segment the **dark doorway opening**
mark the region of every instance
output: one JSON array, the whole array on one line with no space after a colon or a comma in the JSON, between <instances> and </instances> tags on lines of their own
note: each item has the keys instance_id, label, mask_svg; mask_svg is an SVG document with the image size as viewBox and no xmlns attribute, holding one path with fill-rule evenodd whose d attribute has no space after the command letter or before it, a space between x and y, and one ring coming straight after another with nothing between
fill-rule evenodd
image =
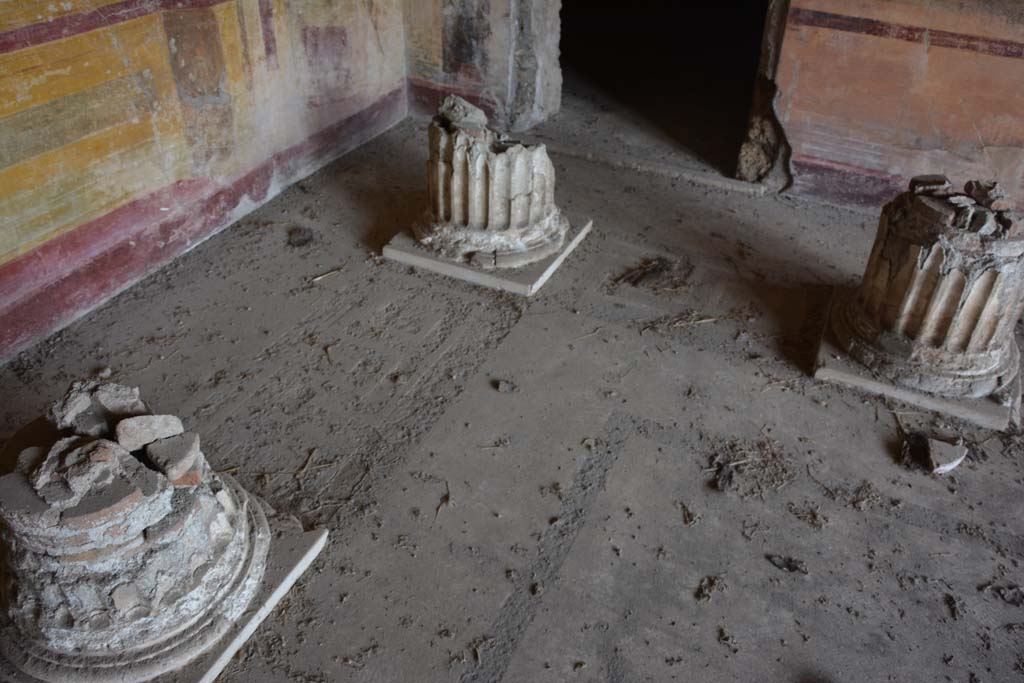
<instances>
[{"instance_id":1,"label":"dark doorway opening","mask_svg":"<svg viewBox=\"0 0 1024 683\"><path fill-rule=\"evenodd\" d=\"M632 138L624 137L617 143L628 148L635 145L639 154L661 154L707 166L731 177L735 171L738 152L744 138L754 88L769 0L732 0L687 2L683 0L563 0L561 19L561 63L564 78L563 107L591 108L635 125Z\"/></svg>"}]
</instances>

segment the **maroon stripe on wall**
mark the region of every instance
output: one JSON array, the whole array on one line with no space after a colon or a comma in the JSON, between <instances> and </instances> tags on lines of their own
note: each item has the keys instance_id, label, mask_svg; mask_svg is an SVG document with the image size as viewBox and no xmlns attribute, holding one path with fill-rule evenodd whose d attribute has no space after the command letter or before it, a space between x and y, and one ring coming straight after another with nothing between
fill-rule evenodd
<instances>
[{"instance_id":1,"label":"maroon stripe on wall","mask_svg":"<svg viewBox=\"0 0 1024 683\"><path fill-rule=\"evenodd\" d=\"M270 69L276 69L278 65L277 57L276 40L273 21L273 0L259 0L259 10L265 53L267 64Z\"/></svg>"},{"instance_id":2,"label":"maroon stripe on wall","mask_svg":"<svg viewBox=\"0 0 1024 683\"><path fill-rule=\"evenodd\" d=\"M806 195L820 198L833 203L844 205L849 204L876 207L880 207L906 188L907 179L871 169L863 168L805 155L796 154L791 161L793 173L793 192L798 195Z\"/></svg>"},{"instance_id":3,"label":"maroon stripe on wall","mask_svg":"<svg viewBox=\"0 0 1024 683\"><path fill-rule=\"evenodd\" d=\"M463 98L484 111L488 118L495 118L497 103L488 96L476 91L440 84L417 78L408 78L408 84L409 106L411 110L421 115L433 116L447 95L453 94Z\"/></svg>"},{"instance_id":4,"label":"maroon stripe on wall","mask_svg":"<svg viewBox=\"0 0 1024 683\"><path fill-rule=\"evenodd\" d=\"M866 168L801 154L795 154L791 162L794 178L792 191L795 195L814 196L836 204L847 205L851 204L877 208L882 206L898 194L906 190L911 177L917 174L897 175L878 170ZM1013 208L1018 211L1024 210L1024 199L1013 197ZM951 177L957 173L955 169L950 172ZM925 168L917 172L926 172Z\"/></svg>"},{"instance_id":5,"label":"maroon stripe on wall","mask_svg":"<svg viewBox=\"0 0 1024 683\"><path fill-rule=\"evenodd\" d=\"M51 20L0 32L0 54L11 52L138 18L165 9L187 9L205 7L220 4L229 0L124 0L116 3L85 12L56 17Z\"/></svg>"},{"instance_id":6,"label":"maroon stripe on wall","mask_svg":"<svg viewBox=\"0 0 1024 683\"><path fill-rule=\"evenodd\" d=\"M964 50L992 56L1020 59L1024 57L1024 43L1007 40L996 39L886 22L879 20L841 15L832 13L803 9L792 9L789 15L788 24L796 26L807 26L893 39L909 42L926 43L933 46Z\"/></svg>"},{"instance_id":7,"label":"maroon stripe on wall","mask_svg":"<svg viewBox=\"0 0 1024 683\"><path fill-rule=\"evenodd\" d=\"M242 176L226 180L199 179L182 181L123 206L111 213L57 237L0 267L0 360L67 325L170 260L214 234L239 217L236 210L245 198L258 205L270 199L272 179L284 184L300 179L328 162L390 128L406 116L404 89L396 89L361 111L323 129L302 142L275 155Z\"/></svg>"}]
</instances>

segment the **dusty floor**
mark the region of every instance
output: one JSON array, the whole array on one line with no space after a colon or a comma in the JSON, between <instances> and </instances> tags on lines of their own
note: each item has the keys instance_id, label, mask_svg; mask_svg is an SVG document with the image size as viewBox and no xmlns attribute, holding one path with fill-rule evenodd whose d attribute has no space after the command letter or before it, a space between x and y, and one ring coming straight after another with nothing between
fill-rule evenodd
<instances>
[{"instance_id":1,"label":"dusty floor","mask_svg":"<svg viewBox=\"0 0 1024 683\"><path fill-rule=\"evenodd\" d=\"M595 231L535 299L527 301L385 263L375 255L389 236L407 226L424 205L422 123L409 121L332 165L95 312L4 366L0 437L36 415L72 380L104 367L201 434L208 459L279 509L332 531L329 547L223 675L222 681L918 681L999 681L1024 679L1024 569L1024 483L1018 439L989 438L955 474L939 479L909 471L896 463L897 417L882 401L812 382L806 374L829 285L856 281L873 237L874 221L863 214L727 189L555 153L560 203L572 214L594 217ZM660 258L671 266L633 284L618 278L644 260ZM807 574L777 568L769 558L794 558ZM496 380L514 383L515 392L497 392ZM925 418L896 408L905 423Z\"/></svg>"}]
</instances>

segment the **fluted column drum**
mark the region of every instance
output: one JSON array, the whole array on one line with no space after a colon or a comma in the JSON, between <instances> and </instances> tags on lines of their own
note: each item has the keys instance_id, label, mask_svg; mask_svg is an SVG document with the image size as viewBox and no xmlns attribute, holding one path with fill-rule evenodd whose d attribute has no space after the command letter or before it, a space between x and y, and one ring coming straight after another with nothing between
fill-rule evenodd
<instances>
[{"instance_id":1,"label":"fluted column drum","mask_svg":"<svg viewBox=\"0 0 1024 683\"><path fill-rule=\"evenodd\" d=\"M831 325L841 345L859 362L899 385L940 395L958 397L981 397L993 394L1013 381L1018 373L1019 353L1013 331L1024 304L1022 269L1024 262L1024 242L1018 233L1014 215L1007 211L996 183L970 181L962 194L954 191L943 176L921 176L911 181L910 188L883 208L875 241L859 290L833 307Z\"/></svg>"},{"instance_id":2,"label":"fluted column drum","mask_svg":"<svg viewBox=\"0 0 1024 683\"><path fill-rule=\"evenodd\" d=\"M488 128L485 113L456 96L448 96L429 127L430 158L427 162L429 209L426 219L415 227L416 236L422 244L448 257L487 268L520 266L552 255L560 249L569 225L554 203L555 172L544 145L527 145L507 140Z\"/></svg>"}]
</instances>

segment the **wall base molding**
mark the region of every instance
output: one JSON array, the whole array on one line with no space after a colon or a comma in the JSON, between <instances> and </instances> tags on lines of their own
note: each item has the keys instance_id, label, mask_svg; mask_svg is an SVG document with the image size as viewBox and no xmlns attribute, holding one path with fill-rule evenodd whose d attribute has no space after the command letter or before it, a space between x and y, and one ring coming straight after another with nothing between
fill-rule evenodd
<instances>
[{"instance_id":1,"label":"wall base molding","mask_svg":"<svg viewBox=\"0 0 1024 683\"><path fill-rule=\"evenodd\" d=\"M399 123L408 114L405 88L397 88L364 109L315 133L304 141L278 153L244 174L224 179L203 178L183 180L139 198L48 242L0 266L0 359L7 358L68 325L180 255L192 249L279 194L284 189Z\"/></svg>"}]
</instances>

